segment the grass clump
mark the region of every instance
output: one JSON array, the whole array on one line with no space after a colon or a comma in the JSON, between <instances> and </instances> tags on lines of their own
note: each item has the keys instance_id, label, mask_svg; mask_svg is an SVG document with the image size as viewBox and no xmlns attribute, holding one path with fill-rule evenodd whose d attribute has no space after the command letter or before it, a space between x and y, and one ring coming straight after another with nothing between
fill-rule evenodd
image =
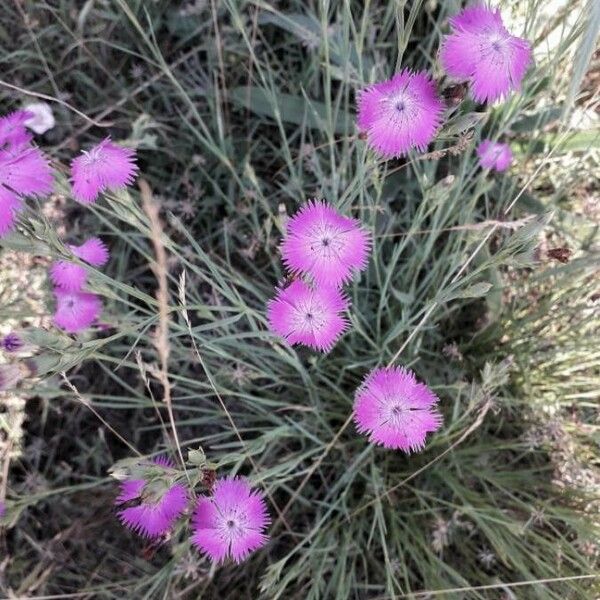
<instances>
[{"instance_id":1,"label":"grass clump","mask_svg":"<svg viewBox=\"0 0 600 600\"><path fill-rule=\"evenodd\" d=\"M81 593L103 598L215 597L320 598L592 598L597 563L596 446L598 371L597 350L597 218L585 206L598 184L581 177L597 164L597 131L570 127L596 106L594 61L570 122L568 64L588 39L593 21L578 2L546 18L542 2L511 2L502 7L535 45L536 62L520 93L485 111L468 99L451 107L446 123L430 153L390 162L376 161L355 131L355 91L406 66L431 70L442 80L435 58L441 34L460 3L412 2L251 3L247 2L146 3L117 0L73 9L71 3L24 2L5 9L16 34L4 40L2 58L7 106L32 93L54 97L58 124L43 140L58 165L67 166L75 144L92 144L107 132L136 148L145 183L87 208L65 202L67 183L46 207L28 212L17 233L3 241L6 251L64 258L64 223L72 234L97 233L110 245L113 261L92 278L91 288L104 297L106 332L70 338L47 326L48 304L5 303L0 314L28 327L38 348L35 376L17 392L27 399L23 437L4 446L9 506L1 589L17 596ZM200 449L219 475L246 474L269 495L272 541L243 564L214 568L190 546L187 526L180 525L165 544L145 545L120 527L112 509L117 486L107 473L118 460L168 451L174 459ZM264 309L283 273L277 249L287 217L309 197L326 198L373 232L373 252L367 270L349 286L351 329L327 356L287 346L268 332ZM412 369L439 395L445 424L421 453L408 456L370 446L349 421L354 393L367 371L394 360ZM518 160L508 176L492 176L478 168L475 147L481 137L510 140ZM547 252L560 246L573 251L569 262L560 267ZM568 198L562 181L577 180L580 198ZM16 426L6 417L1 423L10 441Z\"/></svg>"}]
</instances>

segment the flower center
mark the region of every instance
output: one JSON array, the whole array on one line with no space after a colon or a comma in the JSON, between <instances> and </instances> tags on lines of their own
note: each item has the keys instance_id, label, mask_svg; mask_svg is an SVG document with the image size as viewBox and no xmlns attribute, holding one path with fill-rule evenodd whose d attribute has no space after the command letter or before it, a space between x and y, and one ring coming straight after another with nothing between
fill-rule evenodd
<instances>
[{"instance_id":1,"label":"flower center","mask_svg":"<svg viewBox=\"0 0 600 600\"><path fill-rule=\"evenodd\" d=\"M235 522L231 519L227 521L227 527L230 529L234 528L235 524Z\"/></svg>"},{"instance_id":2,"label":"flower center","mask_svg":"<svg viewBox=\"0 0 600 600\"><path fill-rule=\"evenodd\" d=\"M321 223L314 228L310 235L310 250L321 259L331 260L335 260L339 258L339 254L343 250L344 242L343 230L335 225L327 223Z\"/></svg>"},{"instance_id":3,"label":"flower center","mask_svg":"<svg viewBox=\"0 0 600 600\"><path fill-rule=\"evenodd\" d=\"M417 103L409 90L404 89L388 97L388 103L387 117L391 120L392 124L399 126L404 126L416 117L418 110L418 103Z\"/></svg>"},{"instance_id":4,"label":"flower center","mask_svg":"<svg viewBox=\"0 0 600 600\"><path fill-rule=\"evenodd\" d=\"M294 318L294 326L295 330L307 333L313 333L322 329L325 324L326 319L323 314L323 309L316 305L314 303L313 299L308 298L296 304Z\"/></svg>"}]
</instances>

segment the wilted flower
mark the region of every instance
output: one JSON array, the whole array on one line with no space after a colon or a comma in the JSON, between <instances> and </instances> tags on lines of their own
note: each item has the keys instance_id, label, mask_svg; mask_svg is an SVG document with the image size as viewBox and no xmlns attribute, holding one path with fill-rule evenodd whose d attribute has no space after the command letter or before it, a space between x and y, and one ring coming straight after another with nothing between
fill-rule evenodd
<instances>
[{"instance_id":1,"label":"wilted flower","mask_svg":"<svg viewBox=\"0 0 600 600\"><path fill-rule=\"evenodd\" d=\"M99 194L107 190L114 190L122 188L132 183L137 172L135 150L116 145L108 138L100 143L73 160L71 166L74 198L79 202L88 204L95 202Z\"/></svg>"},{"instance_id":2,"label":"wilted flower","mask_svg":"<svg viewBox=\"0 0 600 600\"><path fill-rule=\"evenodd\" d=\"M0 343L0 345L5 352L11 353L19 351L24 344L24 342L16 333L12 332L4 337Z\"/></svg>"},{"instance_id":3,"label":"wilted flower","mask_svg":"<svg viewBox=\"0 0 600 600\"><path fill-rule=\"evenodd\" d=\"M366 378L357 392L354 407L354 419L359 432L368 434L370 442L392 449L400 449L406 452L421 450L424 446L427 433L436 431L442 425L442 418L436 407L439 399L425 384L418 382L412 372L403 368L376 368Z\"/></svg>"},{"instance_id":4,"label":"wilted flower","mask_svg":"<svg viewBox=\"0 0 600 600\"><path fill-rule=\"evenodd\" d=\"M500 172L507 170L512 161L513 157L511 149L509 145L505 143L499 143L488 140L483 140L477 148L477 154L480 160L481 167L492 169Z\"/></svg>"},{"instance_id":5,"label":"wilted flower","mask_svg":"<svg viewBox=\"0 0 600 600\"><path fill-rule=\"evenodd\" d=\"M51 129L55 126L55 119L51 108L49 104L45 102L37 102L25 105L22 109L31 115L24 121L24 125L36 133L40 135Z\"/></svg>"},{"instance_id":6,"label":"wilted flower","mask_svg":"<svg viewBox=\"0 0 600 600\"><path fill-rule=\"evenodd\" d=\"M21 368L16 364L0 364L0 391L6 391L15 388L22 378Z\"/></svg>"},{"instance_id":7,"label":"wilted flower","mask_svg":"<svg viewBox=\"0 0 600 600\"><path fill-rule=\"evenodd\" d=\"M97 295L89 293L77 291L67 291L59 288L55 288L54 293L56 297L57 304L54 316L54 323L60 328L70 333L76 333L90 326L98 317L102 309L102 304L100 299Z\"/></svg>"},{"instance_id":8,"label":"wilted flower","mask_svg":"<svg viewBox=\"0 0 600 600\"><path fill-rule=\"evenodd\" d=\"M293 282L287 288L279 289L275 298L268 303L268 319L271 330L287 340L291 344L303 344L312 348L328 352L348 326L348 320L340 313L348 307L348 302L339 289L327 286L320 286L313 288L302 281L298 280Z\"/></svg>"},{"instance_id":9,"label":"wilted flower","mask_svg":"<svg viewBox=\"0 0 600 600\"><path fill-rule=\"evenodd\" d=\"M32 138L31 134L25 130L25 122L33 115L23 110L19 110L8 114L0 118L0 147L8 146L19 146L28 143Z\"/></svg>"},{"instance_id":10,"label":"wilted flower","mask_svg":"<svg viewBox=\"0 0 600 600\"><path fill-rule=\"evenodd\" d=\"M341 215L338 211L323 201L314 200L308 202L292 217L288 221L286 227L287 232L281 246L282 257L285 264L292 272L312 276L316 282L334 286L345 282L355 273L366 267L370 245L370 237L368 232L362 228L358 220Z\"/></svg>"},{"instance_id":11,"label":"wilted flower","mask_svg":"<svg viewBox=\"0 0 600 600\"><path fill-rule=\"evenodd\" d=\"M431 533L431 545L436 553L441 554L445 548L450 544L450 536L452 521L450 520L446 520L438 516L436 517L433 529Z\"/></svg>"},{"instance_id":12,"label":"wilted flower","mask_svg":"<svg viewBox=\"0 0 600 600\"><path fill-rule=\"evenodd\" d=\"M26 341L21 333L13 331L4 336L0 341L0 349L9 354L19 354L29 352L33 352L36 348L34 345Z\"/></svg>"},{"instance_id":13,"label":"wilted flower","mask_svg":"<svg viewBox=\"0 0 600 600\"><path fill-rule=\"evenodd\" d=\"M479 561L486 569L490 569L493 566L497 559L494 553L488 549L482 549L477 553L477 557Z\"/></svg>"},{"instance_id":14,"label":"wilted flower","mask_svg":"<svg viewBox=\"0 0 600 600\"><path fill-rule=\"evenodd\" d=\"M50 270L50 275L54 284L62 289L70 291L80 290L86 281L88 272L85 267L69 261L62 260L54 262ZM91 265L97 267L104 265L109 260L109 252L105 244L98 238L91 238L80 246L68 245L68 247L73 253L77 257Z\"/></svg>"},{"instance_id":15,"label":"wilted flower","mask_svg":"<svg viewBox=\"0 0 600 600\"><path fill-rule=\"evenodd\" d=\"M426 72L415 72L405 69L389 80L377 83L360 92L358 100L358 123L359 129L366 132L369 144L387 159L406 155L412 148L423 152L433 139L440 125L443 109L443 104L437 94L434 83Z\"/></svg>"},{"instance_id":16,"label":"wilted flower","mask_svg":"<svg viewBox=\"0 0 600 600\"><path fill-rule=\"evenodd\" d=\"M245 480L237 478L218 479L212 497L199 497L192 519L193 529L192 542L198 549L206 554L216 563L230 557L238 563L244 560L253 551L264 545L269 538L264 532L270 520L262 493L253 490Z\"/></svg>"},{"instance_id":17,"label":"wilted flower","mask_svg":"<svg viewBox=\"0 0 600 600\"><path fill-rule=\"evenodd\" d=\"M531 61L531 47L528 41L511 35L504 26L499 10L494 10L481 3L467 8L449 20L454 31L443 40L440 57L442 64L449 75L457 79L470 81L473 96L478 102L494 101L506 95L511 91L519 88L526 71Z\"/></svg>"},{"instance_id":18,"label":"wilted flower","mask_svg":"<svg viewBox=\"0 0 600 600\"><path fill-rule=\"evenodd\" d=\"M119 511L118 515L123 525L145 537L157 537L167 533L177 519L186 509L188 502L187 490L182 484L173 483L171 471L175 468L169 460L159 457L152 462L157 467L162 467L164 474L159 473L151 477L140 479L127 479L121 483L121 491L114 504L121 505L127 503L137 502L136 506L129 506Z\"/></svg>"}]
</instances>

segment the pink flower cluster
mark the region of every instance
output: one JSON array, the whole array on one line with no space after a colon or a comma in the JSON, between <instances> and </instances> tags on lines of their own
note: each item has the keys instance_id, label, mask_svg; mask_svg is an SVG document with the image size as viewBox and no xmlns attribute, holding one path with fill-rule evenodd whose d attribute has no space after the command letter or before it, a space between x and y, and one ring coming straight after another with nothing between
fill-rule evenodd
<instances>
[{"instance_id":1,"label":"pink flower cluster","mask_svg":"<svg viewBox=\"0 0 600 600\"><path fill-rule=\"evenodd\" d=\"M16 215L23 209L23 200L29 196L46 197L53 191L53 176L49 162L39 149L31 144L32 136L26 128L26 123L33 115L26 111L17 111L0 118L0 238L14 228ZM53 283L56 306L54 317L55 325L70 333L76 333L88 327L96 321L102 309L102 302L97 295L84 291L88 276L88 265L97 268L106 264L109 258L109 252L105 244L94 236L79 246L71 245L67 246L73 257L81 261L63 260L55 262L50 269L50 277ZM107 138L72 161L71 167L73 196L78 202L86 204L95 202L99 195L107 190L114 191L132 183L137 171L134 151L114 144Z\"/></svg>"},{"instance_id":2,"label":"pink flower cluster","mask_svg":"<svg viewBox=\"0 0 600 600\"><path fill-rule=\"evenodd\" d=\"M479 102L492 102L505 97L513 90L518 90L531 61L531 47L528 41L511 35L505 27L499 11L490 8L482 3L476 3L450 19L452 32L443 39L440 52L441 64L450 78L468 82L474 99ZM358 128L366 134L368 144L384 158L404 157L411 149L422 151L433 141L442 122L443 104L436 91L435 84L427 73L404 69L389 80L373 84L358 94ZM485 147L480 147L478 152L483 167L505 170L510 165L510 149L498 160L489 159Z\"/></svg>"},{"instance_id":3,"label":"pink flower cluster","mask_svg":"<svg viewBox=\"0 0 600 600\"><path fill-rule=\"evenodd\" d=\"M284 262L293 275L302 277L279 291L269 305L268 314L271 329L292 343L299 343L326 351L330 349L349 324L343 314L350 302L335 288L348 280L352 273L364 268L370 239L357 224L347 221L326 204L310 202L290 220L282 248ZM468 82L473 98L479 102L492 102L507 96L512 90L518 90L531 60L530 42L511 35L504 26L500 13L479 2L450 19L452 31L443 40L440 52L441 63L449 77ZM426 72L403 69L389 80L371 85L358 94L358 128L365 135L368 145L384 158L402 157L412 150L424 151L434 139L443 121L444 107L433 80ZM353 417L359 432L368 435L370 441L385 447L410 452L422 449L427 435L441 427L442 419L436 407L439 399L426 385L417 381L413 373L403 368L375 368L365 379L356 394ZM484 139L476 150L481 166L498 171L506 171L512 160L512 152L507 144Z\"/></svg>"},{"instance_id":4,"label":"pink flower cluster","mask_svg":"<svg viewBox=\"0 0 600 600\"><path fill-rule=\"evenodd\" d=\"M351 304L342 287L366 268L372 244L371 235L357 219L345 215L323 200L309 200L289 219L280 248L289 279L268 303L267 315L270 330L288 342L329 353L349 326L347 312ZM239 563L267 542L270 519L263 494L251 488L246 480L235 477L218 479L213 486L207 484L209 494L197 497L170 460L160 458L136 466L122 483L115 502L121 523L141 536L154 539L169 537L184 514L191 513L191 544L216 563L229 559ZM530 44L506 31L499 12L477 2L450 19L451 33L444 38L440 52L441 63L449 77L468 82L475 101L494 102L519 88L532 58ZM390 366L371 370L355 393L352 417L358 431L376 445L409 453L423 450L428 435L442 427L438 396L406 368ZM444 105L429 74L404 69L387 81L376 83L358 94L358 125L372 148L385 158L404 156L412 150L424 151L435 137L443 121ZM32 114L20 110L0 118L0 237L11 231L27 197L43 198L53 191L52 167L24 126ZM56 300L55 325L72 334L93 325L103 308L99 296L86 290L91 268L104 267L111 255L103 241L93 236L79 245L67 244L70 257L54 262L49 270ZM72 196L83 205L95 202L100 194L132 184L137 171L135 151L113 144L109 137L71 161ZM512 155L509 145L484 139L476 150L482 167L502 172L510 166ZM23 376L17 364L0 365L0 391L13 387ZM25 342L15 333L0 339L0 348L7 353L22 352ZM0 502L0 519L6 510Z\"/></svg>"},{"instance_id":5,"label":"pink flower cluster","mask_svg":"<svg viewBox=\"0 0 600 600\"><path fill-rule=\"evenodd\" d=\"M201 496L195 501L191 520L193 545L214 562L220 562L230 558L238 563L246 559L250 553L264 545L269 538L265 531L270 521L263 494L252 489L245 479L235 477L218 479L210 496ZM151 538L165 537L172 531L176 522L190 507L192 494L181 481L180 474L169 459L159 458L144 466L138 465L136 477L122 481L120 493L114 502L119 507L118 516L123 525L144 537Z\"/></svg>"},{"instance_id":6,"label":"pink flower cluster","mask_svg":"<svg viewBox=\"0 0 600 600\"><path fill-rule=\"evenodd\" d=\"M50 277L54 285L54 292L56 299L56 309L53 322L59 327L70 333L75 333L89 327L98 317L102 309L102 302L97 295L84 291L83 286L87 283L88 271L87 266L68 260L62 260L54 262L50 269ZM72 254L81 261L95 267L103 266L109 259L109 252L105 244L98 238L94 237L89 239L80 246L67 245Z\"/></svg>"},{"instance_id":7,"label":"pink flower cluster","mask_svg":"<svg viewBox=\"0 0 600 600\"><path fill-rule=\"evenodd\" d=\"M271 330L292 344L300 344L328 353L350 325L343 313L349 308L349 301L340 287L366 266L371 243L369 234L356 219L345 217L324 201L314 200L308 202L288 221L286 234L281 245L283 262L295 280L290 284L279 288L274 299L268 304L268 319Z\"/></svg>"}]
</instances>

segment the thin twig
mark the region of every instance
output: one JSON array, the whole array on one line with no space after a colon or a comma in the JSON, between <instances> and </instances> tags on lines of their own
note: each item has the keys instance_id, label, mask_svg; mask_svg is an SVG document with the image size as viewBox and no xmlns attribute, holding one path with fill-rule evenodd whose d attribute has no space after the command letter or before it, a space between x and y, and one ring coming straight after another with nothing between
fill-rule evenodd
<instances>
[{"instance_id":1,"label":"thin twig","mask_svg":"<svg viewBox=\"0 0 600 600\"><path fill-rule=\"evenodd\" d=\"M162 240L162 227L159 216L159 208L153 198L151 188L144 179L140 179L138 183L140 189L143 208L150 222L151 236L155 251L156 259L156 265L151 265L158 282L158 288L156 294L159 309L158 322L154 343L160 362L158 375L163 388L163 400L166 405L172 432L181 464L189 483L190 482L178 435L172 406L171 387L168 372L169 365L170 345L168 337L169 333L169 300L167 275L168 269L166 252Z\"/></svg>"},{"instance_id":2,"label":"thin twig","mask_svg":"<svg viewBox=\"0 0 600 600\"><path fill-rule=\"evenodd\" d=\"M72 382L68 378L65 372L61 372L62 379L82 405L86 406L104 425L111 432L133 452L139 456L143 455L129 442L115 429L110 425L94 407L91 402L85 400Z\"/></svg>"},{"instance_id":3,"label":"thin twig","mask_svg":"<svg viewBox=\"0 0 600 600\"><path fill-rule=\"evenodd\" d=\"M125 95L116 102L100 112L97 118L102 119L124 105L127 101L132 99L165 75L165 71L160 71L134 89L129 93ZM87 119L89 122L82 126L71 138L67 138L56 147L57 151L65 147L70 143L70 139L79 137L89 129L94 123ZM201 50L202 46L198 45L183 55L175 61L168 65L168 69L173 69ZM53 97L52 100L59 101Z\"/></svg>"},{"instance_id":4,"label":"thin twig","mask_svg":"<svg viewBox=\"0 0 600 600\"><path fill-rule=\"evenodd\" d=\"M6 494L8 482L8 477L10 465L10 457L12 450L13 443L9 436L7 431L7 438L5 446L4 457L2 468L2 480L0 484L0 501L4 501L6 497Z\"/></svg>"},{"instance_id":5,"label":"thin twig","mask_svg":"<svg viewBox=\"0 0 600 600\"><path fill-rule=\"evenodd\" d=\"M408 236L435 233L440 233L454 231L479 231L488 227L495 226L499 228L514 230L527 224L533 219L533 215L511 221L503 221L492 219L487 220L477 223L468 223L463 225L459 225L436 229L428 229L412 231L384 234L373 236L377 239L404 237Z\"/></svg>"},{"instance_id":6,"label":"thin twig","mask_svg":"<svg viewBox=\"0 0 600 600\"><path fill-rule=\"evenodd\" d=\"M112 122L103 123L103 122L96 121L62 99L45 94L31 91L9 83L3 80L0 80L0 85L19 92L26 95L42 99L60 104L76 114L82 117L92 125L103 128L113 126Z\"/></svg>"}]
</instances>

